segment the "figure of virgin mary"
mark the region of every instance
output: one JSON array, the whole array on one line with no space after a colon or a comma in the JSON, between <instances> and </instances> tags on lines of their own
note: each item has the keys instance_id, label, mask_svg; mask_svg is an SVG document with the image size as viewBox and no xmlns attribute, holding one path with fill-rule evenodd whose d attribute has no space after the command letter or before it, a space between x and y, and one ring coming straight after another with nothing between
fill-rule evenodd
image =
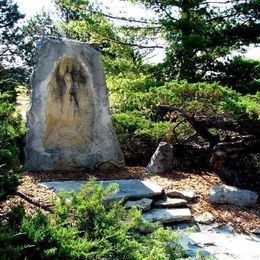
<instances>
[{"instance_id":1,"label":"figure of virgin mary","mask_svg":"<svg viewBox=\"0 0 260 260\"><path fill-rule=\"evenodd\" d=\"M72 149L81 147L91 140L91 123L93 116L93 98L90 86L88 83L87 75L83 71L81 67L75 59L63 58L59 63L55 72L48 86L48 92L46 112L46 116L47 130L43 138L44 147L48 149L61 148L68 148Z\"/></svg>"}]
</instances>

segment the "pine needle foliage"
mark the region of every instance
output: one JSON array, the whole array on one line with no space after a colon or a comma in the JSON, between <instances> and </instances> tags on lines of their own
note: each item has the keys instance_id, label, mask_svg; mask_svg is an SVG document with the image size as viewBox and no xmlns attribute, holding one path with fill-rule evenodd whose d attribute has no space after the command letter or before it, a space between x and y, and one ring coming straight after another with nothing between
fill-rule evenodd
<instances>
[{"instance_id":1,"label":"pine needle foliage","mask_svg":"<svg viewBox=\"0 0 260 260\"><path fill-rule=\"evenodd\" d=\"M24 215L23 206L13 209L9 216L9 226L3 220L1 224L0 247L0 255L6 259L107 259L179 259L184 256L184 252L182 248L178 243L179 235L171 230L165 229L156 224L144 222L141 217L141 212L134 208L127 210L122 206L122 201L106 203L106 197L115 193L118 189L117 185L112 185L105 189L100 185L94 184L93 179L84 186L79 194L72 192L59 195L53 214L44 214L39 211L34 217ZM148 227L151 233L147 234L140 233L140 230Z\"/></svg>"}]
</instances>

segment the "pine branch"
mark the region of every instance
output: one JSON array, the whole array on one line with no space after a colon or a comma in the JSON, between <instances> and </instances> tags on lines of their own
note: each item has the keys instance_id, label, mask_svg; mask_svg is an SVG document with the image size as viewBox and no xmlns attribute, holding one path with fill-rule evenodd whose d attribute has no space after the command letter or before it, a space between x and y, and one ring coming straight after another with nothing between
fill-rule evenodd
<instances>
[{"instance_id":1,"label":"pine branch","mask_svg":"<svg viewBox=\"0 0 260 260\"><path fill-rule=\"evenodd\" d=\"M109 14L107 14L100 12L93 12L94 14L98 14L111 19L124 21L129 22L139 23L144 24L156 25L160 25L160 23L158 22L153 22L142 20L137 20L132 18L120 17L113 16Z\"/></svg>"},{"instance_id":2,"label":"pine branch","mask_svg":"<svg viewBox=\"0 0 260 260\"><path fill-rule=\"evenodd\" d=\"M51 209L51 205L47 204L47 205L40 203L35 200L27 195L21 192L17 191L16 194L23 199L37 207L41 209L43 209L47 211L52 213L54 211Z\"/></svg>"},{"instance_id":3,"label":"pine branch","mask_svg":"<svg viewBox=\"0 0 260 260\"><path fill-rule=\"evenodd\" d=\"M137 47L141 49L164 49L164 47L163 46L155 45L148 46L137 44L132 43L124 42L120 40L110 38L103 35L96 30L93 31L96 33L104 39L104 40L111 41L117 44L126 46Z\"/></svg>"}]
</instances>

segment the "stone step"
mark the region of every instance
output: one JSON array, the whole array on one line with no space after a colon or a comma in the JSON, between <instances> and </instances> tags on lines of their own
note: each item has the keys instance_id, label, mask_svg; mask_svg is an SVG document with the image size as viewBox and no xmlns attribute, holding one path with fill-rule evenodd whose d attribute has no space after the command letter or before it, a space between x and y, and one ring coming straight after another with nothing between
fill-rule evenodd
<instances>
[{"instance_id":1,"label":"stone step","mask_svg":"<svg viewBox=\"0 0 260 260\"><path fill-rule=\"evenodd\" d=\"M191 220L192 217L190 209L186 208L183 208L179 209L155 209L148 211L150 212L144 213L142 215L143 219L150 222L154 222L169 223L181 221L187 221Z\"/></svg>"},{"instance_id":2,"label":"stone step","mask_svg":"<svg viewBox=\"0 0 260 260\"><path fill-rule=\"evenodd\" d=\"M173 189L165 192L167 196L175 198L180 198L184 199L188 201L190 201L196 198L197 196L194 192L190 191L184 191Z\"/></svg>"},{"instance_id":3,"label":"stone step","mask_svg":"<svg viewBox=\"0 0 260 260\"><path fill-rule=\"evenodd\" d=\"M151 209L151 205L153 201L152 199L147 198L143 198L143 199L132 201L130 201L130 200L125 203L124 207L127 209L128 209L135 206L136 207L141 210L146 211Z\"/></svg>"},{"instance_id":4,"label":"stone step","mask_svg":"<svg viewBox=\"0 0 260 260\"><path fill-rule=\"evenodd\" d=\"M153 204L155 207L162 208L170 208L186 206L188 202L186 200L178 198L169 198L167 197L166 199L154 201Z\"/></svg>"},{"instance_id":5,"label":"stone step","mask_svg":"<svg viewBox=\"0 0 260 260\"><path fill-rule=\"evenodd\" d=\"M121 199L125 200L130 199L135 199L150 198L162 195L163 191L163 187L162 187L157 184L150 181L134 179L128 180L121 180L99 181L95 181L95 184L101 184L105 188L109 186L110 184L115 183L119 185L119 192L113 195L107 196L104 201L112 201ZM44 182L40 184L49 188L53 188L55 192L62 192L71 191L80 192L81 186L87 183L86 181L55 181L51 182Z\"/></svg>"}]
</instances>

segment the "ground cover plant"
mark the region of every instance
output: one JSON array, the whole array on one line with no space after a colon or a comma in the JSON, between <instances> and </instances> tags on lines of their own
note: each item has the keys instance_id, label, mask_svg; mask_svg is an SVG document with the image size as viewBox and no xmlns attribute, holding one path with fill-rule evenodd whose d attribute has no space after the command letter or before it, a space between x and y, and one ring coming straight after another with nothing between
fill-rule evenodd
<instances>
[{"instance_id":1,"label":"ground cover plant","mask_svg":"<svg viewBox=\"0 0 260 260\"><path fill-rule=\"evenodd\" d=\"M134 208L127 210L122 206L121 202L116 202L105 204L103 200L105 196L110 195L116 192L118 187L113 184L104 190L101 185L94 184L92 180L85 185L79 194L72 192L59 195L52 213L43 213L39 211L35 216L26 216L22 205L14 207L6 217L9 225L6 225L6 221L1 221L0 250L0 255L5 259L59 259L63 258L68 259L179 259L185 256L185 252L178 242L178 234L170 230L165 229L158 225L145 222L141 219L141 212ZM144 234L145 230L148 230L148 234Z\"/></svg>"}]
</instances>

